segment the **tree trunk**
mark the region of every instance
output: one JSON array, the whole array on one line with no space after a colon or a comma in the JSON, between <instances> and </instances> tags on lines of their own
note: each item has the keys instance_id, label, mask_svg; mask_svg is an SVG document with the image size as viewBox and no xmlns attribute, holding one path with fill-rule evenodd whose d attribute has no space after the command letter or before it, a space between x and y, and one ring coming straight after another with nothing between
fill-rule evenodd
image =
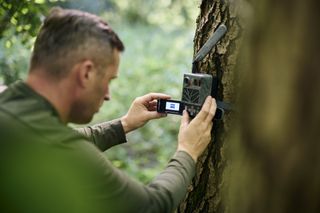
<instances>
[{"instance_id":1,"label":"tree trunk","mask_svg":"<svg viewBox=\"0 0 320 213\"><path fill-rule=\"evenodd\" d=\"M201 4L201 11L197 23L197 29L195 39L195 51L201 46L220 23L225 23L229 31L220 44L200 65L201 71L215 75L219 77L218 99L233 103L236 95L233 93L235 74L241 73L241 87L237 88L237 115L230 129L230 115L227 115L221 123L217 123L213 131L213 141L210 145L198 164L197 173L185 201L179 207L178 212L234 212L238 213L273 212L320 212L320 144L319 140L320 112L320 101L319 97L320 85L319 59L320 37L318 2L314 0L301 1L297 0L254 0L249 7L243 2L239 2L242 12L249 16L248 23L250 27L248 32L242 30L243 23L234 13L237 7L217 0L203 0ZM238 54L240 41L239 36L246 32L240 54ZM228 136L228 140L223 140Z\"/></svg>"},{"instance_id":2,"label":"tree trunk","mask_svg":"<svg viewBox=\"0 0 320 213\"><path fill-rule=\"evenodd\" d=\"M198 64L198 69L202 73L212 74L218 78L218 86L216 99L228 102L233 102L233 93L234 69L239 48L241 41L240 39L241 29L240 19L236 16L236 4L232 5L222 0L202 0L200 7L200 14L197 20L197 27L194 42L195 53L199 50L220 24L224 23L228 29L226 34L216 46L204 60ZM222 202L222 196L221 191L223 184L223 172L226 164L226 160L224 156L224 151L225 147L224 140L226 134L229 130L230 114L226 113L222 121L216 121L212 133L213 136L212 141L207 150L199 160L197 167L197 172L195 177L184 202L179 207L178 212L224 212L225 207Z\"/></svg>"}]
</instances>

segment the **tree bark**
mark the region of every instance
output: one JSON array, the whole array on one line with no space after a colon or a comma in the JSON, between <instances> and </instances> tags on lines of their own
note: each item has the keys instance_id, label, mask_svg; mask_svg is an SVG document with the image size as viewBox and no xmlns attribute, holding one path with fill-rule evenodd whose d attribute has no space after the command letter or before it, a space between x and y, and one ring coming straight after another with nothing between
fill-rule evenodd
<instances>
[{"instance_id":1,"label":"tree bark","mask_svg":"<svg viewBox=\"0 0 320 213\"><path fill-rule=\"evenodd\" d=\"M200 14L197 20L197 26L194 41L194 47L195 53L199 50L220 24L224 23L228 29L226 34L221 40L204 59L203 61L198 64L198 69L202 73L208 73L218 78L218 86L216 99L231 103L234 98L233 92L235 75L234 69L237 61L237 56L241 42L241 32L242 32L240 20L236 14L237 6L222 0L202 0L200 7ZM226 113L222 121L216 121L212 133L212 141L208 148L200 159L197 165L197 172L195 177L184 202L178 207L178 212L224 212L225 207L222 201L223 174L226 164L226 160L224 156L224 152L225 148L224 139L229 130L230 117L230 113Z\"/></svg>"},{"instance_id":2,"label":"tree bark","mask_svg":"<svg viewBox=\"0 0 320 213\"><path fill-rule=\"evenodd\" d=\"M209 36L220 23L225 23L228 28L228 33L217 47L200 65L200 71L218 76L219 82L217 99L232 103L237 95L237 116L233 119L231 128L230 114L224 117L223 122L217 123L213 131L213 141L198 163L197 174L184 201L179 208L177 212L234 212L238 213L273 212L320 212L320 206L320 145L319 141L320 111L320 74L319 69L320 29L317 25L320 18L316 0L286 0L282 1L272 0L250 0L251 4L248 8L243 8L245 15L252 16L247 19L250 25L249 31L243 30L243 23L235 13L237 6L216 0L203 0L200 7L201 11L197 23L197 29L195 39L195 50L199 49ZM241 72L241 86L237 88L237 94L233 92L236 84L234 80ZM245 2L239 2L240 7L246 7ZM246 32L245 40L241 41L243 33ZM241 54L239 48L242 41Z\"/></svg>"}]
</instances>

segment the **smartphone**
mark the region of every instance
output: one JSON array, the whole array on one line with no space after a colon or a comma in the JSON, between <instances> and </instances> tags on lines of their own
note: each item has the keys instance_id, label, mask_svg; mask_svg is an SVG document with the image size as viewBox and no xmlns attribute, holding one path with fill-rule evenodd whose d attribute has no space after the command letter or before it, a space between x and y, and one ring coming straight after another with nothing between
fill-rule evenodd
<instances>
[{"instance_id":1,"label":"smartphone","mask_svg":"<svg viewBox=\"0 0 320 213\"><path fill-rule=\"evenodd\" d=\"M174 100L158 99L157 102L157 112L162 113L167 113L171 114L182 115L183 113L184 108L185 108L183 103L180 101Z\"/></svg>"}]
</instances>

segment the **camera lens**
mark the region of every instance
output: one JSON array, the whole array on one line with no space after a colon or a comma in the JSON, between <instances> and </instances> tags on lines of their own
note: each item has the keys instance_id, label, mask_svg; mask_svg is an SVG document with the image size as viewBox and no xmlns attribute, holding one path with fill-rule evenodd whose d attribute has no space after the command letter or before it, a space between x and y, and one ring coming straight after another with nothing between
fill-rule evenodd
<instances>
[{"instance_id":1,"label":"camera lens","mask_svg":"<svg viewBox=\"0 0 320 213\"><path fill-rule=\"evenodd\" d=\"M188 85L190 84L190 78L188 77L184 77L184 83Z\"/></svg>"},{"instance_id":2,"label":"camera lens","mask_svg":"<svg viewBox=\"0 0 320 213\"><path fill-rule=\"evenodd\" d=\"M194 86L198 86L198 79L193 79L193 84Z\"/></svg>"}]
</instances>

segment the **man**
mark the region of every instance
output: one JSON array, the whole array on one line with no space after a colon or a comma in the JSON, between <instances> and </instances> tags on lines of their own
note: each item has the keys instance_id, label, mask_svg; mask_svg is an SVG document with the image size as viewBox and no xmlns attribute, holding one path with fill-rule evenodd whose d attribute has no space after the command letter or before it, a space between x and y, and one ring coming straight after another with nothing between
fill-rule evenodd
<instances>
[{"instance_id":1,"label":"man","mask_svg":"<svg viewBox=\"0 0 320 213\"><path fill-rule=\"evenodd\" d=\"M17 82L4 91L0 97L0 125L5 143L3 162L7 162L1 182L5 183L6 205L8 209L36 211L97 212L172 212L183 198L195 172L195 163L210 141L211 137L212 120L217 106L213 98L207 98L200 113L191 122L187 112L183 113L178 140L178 148L165 170L146 186L134 181L112 166L102 153L109 147L126 141L125 134L142 126L150 120L164 117L155 111L157 98L170 99L167 94L151 93L135 99L126 115L117 120L81 129L77 132L65 125L70 122L82 124L89 122L105 100L110 100L109 83L117 77L120 58L120 52L124 50L122 42L109 26L97 16L79 11L54 8L45 20L36 40L31 60L27 82ZM29 167L35 168L32 173L27 171ZM23 202L22 207L12 204ZM18 193L26 193L22 199ZM23 162L24 167L15 161Z\"/></svg>"}]
</instances>

